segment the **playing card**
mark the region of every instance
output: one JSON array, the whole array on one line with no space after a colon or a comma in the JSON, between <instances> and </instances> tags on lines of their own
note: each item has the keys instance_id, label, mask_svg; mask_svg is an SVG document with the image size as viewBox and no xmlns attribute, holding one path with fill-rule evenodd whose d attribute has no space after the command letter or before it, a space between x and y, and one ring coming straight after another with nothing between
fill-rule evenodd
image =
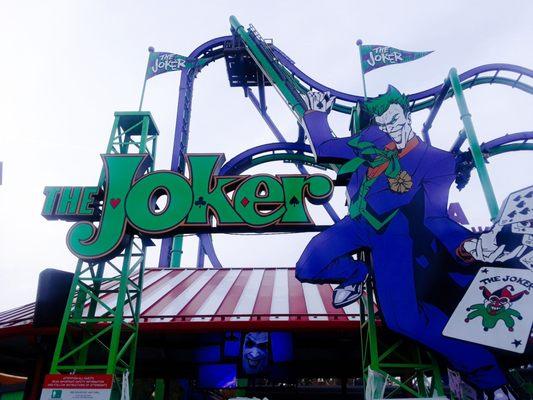
<instances>
[{"instance_id":1,"label":"playing card","mask_svg":"<svg viewBox=\"0 0 533 400\"><path fill-rule=\"evenodd\" d=\"M533 270L533 250L531 250L520 258L520 262L524 265L528 267L532 272Z\"/></svg>"},{"instance_id":2,"label":"playing card","mask_svg":"<svg viewBox=\"0 0 533 400\"><path fill-rule=\"evenodd\" d=\"M511 193L504 201L497 219L499 225L504 225L533 219L533 185L524 189Z\"/></svg>"},{"instance_id":3,"label":"playing card","mask_svg":"<svg viewBox=\"0 0 533 400\"><path fill-rule=\"evenodd\" d=\"M442 335L518 353L524 353L528 340L533 320L533 271L526 269L522 269L491 267L482 267L452 315L443 331Z\"/></svg>"}]
</instances>

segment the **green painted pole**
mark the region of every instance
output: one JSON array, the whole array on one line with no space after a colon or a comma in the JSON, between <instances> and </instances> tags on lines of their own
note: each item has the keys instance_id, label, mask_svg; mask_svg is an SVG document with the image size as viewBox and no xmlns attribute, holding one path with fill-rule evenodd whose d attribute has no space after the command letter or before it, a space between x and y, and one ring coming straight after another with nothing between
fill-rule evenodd
<instances>
[{"instance_id":1,"label":"green painted pole","mask_svg":"<svg viewBox=\"0 0 533 400\"><path fill-rule=\"evenodd\" d=\"M141 134L141 138L139 148L139 153L146 153L147 151L147 141L148 131L150 120L148 116L144 116L142 122Z\"/></svg>"},{"instance_id":2,"label":"green painted pole","mask_svg":"<svg viewBox=\"0 0 533 400\"><path fill-rule=\"evenodd\" d=\"M300 120L303 116L306 110L305 110L298 99L293 95L286 85L283 79L273 67L268 59L264 55L245 29L234 16L230 16L230 24L243 41L249 51L249 53L254 59L258 65L273 85L280 93L296 116Z\"/></svg>"},{"instance_id":3,"label":"green painted pole","mask_svg":"<svg viewBox=\"0 0 533 400\"><path fill-rule=\"evenodd\" d=\"M499 212L499 208L485 163L472 121L471 115L467 106L456 68L452 68L449 73L449 78L460 113L460 117L463 123L465 132L467 137L475 166L478 172L479 177L492 220L495 220Z\"/></svg>"},{"instance_id":4,"label":"green painted pole","mask_svg":"<svg viewBox=\"0 0 533 400\"><path fill-rule=\"evenodd\" d=\"M119 128L118 127L120 117L115 115L113 125L106 150L106 154L111 154L113 151L115 135ZM99 180L98 186L101 187L103 186L105 178L105 170L102 168L100 175Z\"/></svg>"},{"instance_id":5,"label":"green painted pole","mask_svg":"<svg viewBox=\"0 0 533 400\"><path fill-rule=\"evenodd\" d=\"M529 150L529 151L533 150L533 143L516 143L514 144L502 145L492 149L490 153L491 156L513 151L520 151Z\"/></svg>"},{"instance_id":6,"label":"green painted pole","mask_svg":"<svg viewBox=\"0 0 533 400\"><path fill-rule=\"evenodd\" d=\"M133 342L130 348L130 375L131 379L129 383L130 387L130 393L132 393L134 381L133 375L135 370L136 363L137 349L139 334L139 321L141 313L142 299L142 290L144 286L144 276L146 261L146 246L142 245L141 251L143 255L141 262L139 270L138 281L138 288L136 292L137 297L135 301L134 315L133 316L134 320L133 327L134 325Z\"/></svg>"},{"instance_id":7,"label":"green painted pole","mask_svg":"<svg viewBox=\"0 0 533 400\"><path fill-rule=\"evenodd\" d=\"M115 375L120 343L120 336L123 324L123 312L127 289L128 291L129 268L132 252L132 246L130 245L126 247L123 259L123 263L120 278L119 288L117 298L117 302L115 310L115 315L112 324L111 340L110 342L106 373Z\"/></svg>"},{"instance_id":8,"label":"green painted pole","mask_svg":"<svg viewBox=\"0 0 533 400\"><path fill-rule=\"evenodd\" d=\"M152 158L152 162L150 168L150 172L153 172L155 169L155 163L157 151L157 137L156 135L153 139L152 148L150 155Z\"/></svg>"}]
</instances>

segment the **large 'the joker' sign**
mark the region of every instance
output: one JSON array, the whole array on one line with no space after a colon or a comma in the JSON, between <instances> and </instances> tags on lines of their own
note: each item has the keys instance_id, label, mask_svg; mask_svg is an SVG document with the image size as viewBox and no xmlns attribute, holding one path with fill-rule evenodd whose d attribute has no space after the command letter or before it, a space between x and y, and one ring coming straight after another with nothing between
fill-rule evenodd
<instances>
[{"instance_id":1,"label":"large 'the joker' sign","mask_svg":"<svg viewBox=\"0 0 533 400\"><path fill-rule=\"evenodd\" d=\"M68 247L74 255L85 260L98 260L110 257L120 251L124 246L129 233L139 233L148 237L165 237L181 232L247 230L292 230L312 226L313 222L307 211L305 201L317 204L325 203L330 199L333 189L333 182L326 175L288 175L220 176L216 175L224 159L221 154L187 155L189 177L170 171L158 171L145 174L149 159L147 155L102 155L105 173L105 187L102 194L97 187L46 187L44 192L46 197L42 213L46 219L82 220L70 229L67 239ZM160 198L166 198L161 210L156 203ZM97 228L91 221L99 221Z\"/></svg>"},{"instance_id":2,"label":"large 'the joker' sign","mask_svg":"<svg viewBox=\"0 0 533 400\"><path fill-rule=\"evenodd\" d=\"M382 318L389 328L422 344L440 354L469 382L493 398L513 399L506 395L506 378L493 353L482 344L521 353L525 351L533 319L531 309L533 278L533 185L510 195L493 227L488 232L474 234L450 219L447 212L448 191L457 174L454 155L425 143L412 130L408 98L390 86L387 92L364 103L363 107L373 118L373 124L354 137L337 138L332 133L326 118L335 100L326 93L308 92L305 98L308 110L301 121L317 162L338 164L338 182L346 182L349 214L313 238L296 264L296 277L303 282L337 284L332 300L335 307L344 307L358 300L368 273L368 265L351 257L359 250L368 249L372 255L373 278ZM187 156L188 177L171 171L146 172L149 162L148 155L103 155L105 188L91 187L46 187L43 214L48 219L82 220L69 229L67 243L72 253L84 260L94 261L111 257L123 248L132 233L148 237L166 237L181 232L306 229L313 225L305 206L306 200L315 204L326 203L332 195L333 183L326 175L293 175L217 176L224 157L216 154Z\"/></svg>"}]
</instances>

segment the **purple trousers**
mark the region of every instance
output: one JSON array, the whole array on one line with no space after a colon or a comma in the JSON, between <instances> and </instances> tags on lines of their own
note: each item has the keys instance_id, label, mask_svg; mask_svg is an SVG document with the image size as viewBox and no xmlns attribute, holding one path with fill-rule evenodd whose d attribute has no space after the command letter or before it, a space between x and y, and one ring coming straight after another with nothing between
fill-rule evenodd
<instances>
[{"instance_id":1,"label":"purple trousers","mask_svg":"<svg viewBox=\"0 0 533 400\"><path fill-rule=\"evenodd\" d=\"M400 211L393 219L383 232L377 232L362 218L353 220L347 216L312 239L304 251L296 266L296 276L301 282L351 284L363 281L367 273L367 266L359 261L354 260L349 256L362 248L368 248L371 252L376 291L380 309L387 327L424 345L445 357L455 369L461 372L466 380L481 389L490 389L498 387L506 383L506 379L493 354L483 346L443 336L442 331L449 319L438 307L419 301L416 296L414 273L413 239L409 234L407 219Z\"/></svg>"}]
</instances>

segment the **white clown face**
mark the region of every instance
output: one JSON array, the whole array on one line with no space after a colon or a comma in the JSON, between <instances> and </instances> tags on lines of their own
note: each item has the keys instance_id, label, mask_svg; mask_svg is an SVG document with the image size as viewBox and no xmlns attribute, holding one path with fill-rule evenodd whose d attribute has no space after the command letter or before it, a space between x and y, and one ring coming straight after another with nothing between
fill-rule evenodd
<instances>
[{"instance_id":1,"label":"white clown face","mask_svg":"<svg viewBox=\"0 0 533 400\"><path fill-rule=\"evenodd\" d=\"M384 132L395 142L398 149L403 149L406 145L407 141L414 136L411 125L411 118L409 113L406 114L402 107L398 104L391 104L387 110L382 114L378 116L375 116L375 120L380 130Z\"/></svg>"}]
</instances>

